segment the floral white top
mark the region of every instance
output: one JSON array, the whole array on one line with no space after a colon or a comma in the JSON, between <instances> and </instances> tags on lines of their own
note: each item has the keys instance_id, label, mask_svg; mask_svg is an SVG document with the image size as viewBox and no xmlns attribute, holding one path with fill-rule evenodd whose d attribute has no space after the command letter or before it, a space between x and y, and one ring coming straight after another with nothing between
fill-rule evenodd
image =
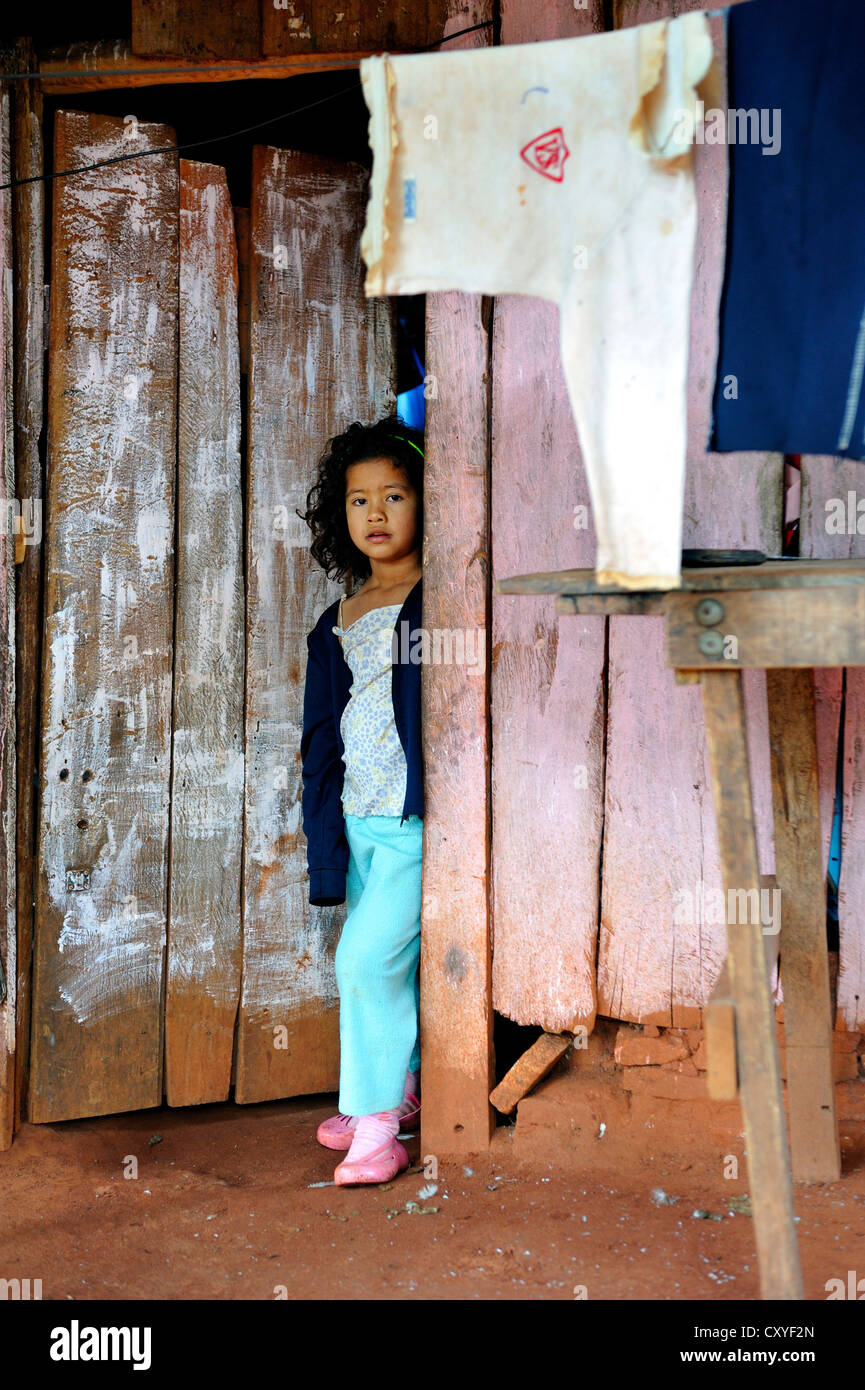
<instances>
[{"instance_id":1,"label":"floral white top","mask_svg":"<svg viewBox=\"0 0 865 1390\"><path fill-rule=\"evenodd\" d=\"M340 730L344 745L343 759L345 770L342 797L343 813L357 816L402 815L406 792L407 763L395 724L392 695L392 641L394 628L402 602L370 609L346 628L336 625L332 630L338 637L354 678L350 690L350 697L341 717ZM342 619L342 600L339 609L340 623Z\"/></svg>"}]
</instances>

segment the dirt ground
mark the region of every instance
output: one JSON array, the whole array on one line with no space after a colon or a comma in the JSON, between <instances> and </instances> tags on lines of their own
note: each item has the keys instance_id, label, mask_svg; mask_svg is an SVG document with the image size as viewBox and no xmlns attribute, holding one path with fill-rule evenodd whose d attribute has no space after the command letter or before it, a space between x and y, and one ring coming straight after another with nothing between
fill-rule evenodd
<instances>
[{"instance_id":1,"label":"dirt ground","mask_svg":"<svg viewBox=\"0 0 865 1390\"><path fill-rule=\"evenodd\" d=\"M251 1106L221 1105L152 1111L23 1128L0 1158L0 1227L3 1233L1 1278L41 1279L43 1300L229 1300L318 1299L545 1300L751 1300L760 1297L752 1220L729 1204L747 1193L747 1176L732 1182L719 1175L717 1164L688 1154L687 1135L683 1135L680 1161L656 1161L644 1153L600 1173L515 1161L511 1125L497 1130L491 1154L439 1165L435 1193L420 1194L434 1182L418 1169L419 1138L406 1142L414 1167L387 1187L337 1189L328 1185L339 1157L316 1144L315 1125L335 1109L335 1097L316 1097ZM865 1277L865 1122L845 1121L844 1175L837 1185L796 1184L795 1196L806 1299L826 1300L825 1281L856 1269Z\"/></svg>"}]
</instances>

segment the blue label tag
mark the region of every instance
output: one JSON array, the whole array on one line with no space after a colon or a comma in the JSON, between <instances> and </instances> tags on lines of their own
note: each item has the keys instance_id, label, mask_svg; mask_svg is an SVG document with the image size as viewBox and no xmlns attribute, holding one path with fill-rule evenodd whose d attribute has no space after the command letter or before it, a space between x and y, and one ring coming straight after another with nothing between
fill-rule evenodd
<instances>
[{"instance_id":1,"label":"blue label tag","mask_svg":"<svg viewBox=\"0 0 865 1390\"><path fill-rule=\"evenodd\" d=\"M413 177L404 178L404 220L416 220L416 179Z\"/></svg>"}]
</instances>

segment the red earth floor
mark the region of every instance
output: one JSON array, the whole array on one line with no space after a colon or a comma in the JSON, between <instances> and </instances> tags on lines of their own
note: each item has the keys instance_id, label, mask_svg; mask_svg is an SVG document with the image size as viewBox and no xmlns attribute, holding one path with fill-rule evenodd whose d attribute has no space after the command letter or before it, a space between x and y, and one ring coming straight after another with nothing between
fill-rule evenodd
<instances>
[{"instance_id":1,"label":"red earth floor","mask_svg":"<svg viewBox=\"0 0 865 1390\"><path fill-rule=\"evenodd\" d=\"M334 1097L310 1097L251 1106L228 1104L148 1111L47 1125L25 1125L0 1160L1 1278L41 1279L44 1300L232 1300L315 1299L558 1300L754 1300L760 1295L752 1219L729 1203L747 1193L747 1177L728 1182L705 1157L654 1160L638 1153L601 1173L514 1160L511 1125L499 1128L490 1154L440 1164L432 1179L418 1167L419 1139L407 1143L414 1167L388 1187L328 1187L338 1157L315 1143L315 1125L334 1110ZM845 1159L845 1174L837 1185L795 1184L795 1199L806 1299L826 1300L826 1281L857 1269L865 1277L865 1132Z\"/></svg>"}]
</instances>

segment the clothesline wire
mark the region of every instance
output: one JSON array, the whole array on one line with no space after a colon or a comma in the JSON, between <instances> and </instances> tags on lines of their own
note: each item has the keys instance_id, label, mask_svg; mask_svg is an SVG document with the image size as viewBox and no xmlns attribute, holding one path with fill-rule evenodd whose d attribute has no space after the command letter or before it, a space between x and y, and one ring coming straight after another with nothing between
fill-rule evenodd
<instances>
[{"instance_id":1,"label":"clothesline wire","mask_svg":"<svg viewBox=\"0 0 865 1390\"><path fill-rule=\"evenodd\" d=\"M294 110L284 112L250 126L212 137L126 154L72 169L31 176L0 184L0 191L34 182L47 182L127 161L170 152L177 152L235 138L258 130L282 120L302 114L312 109L356 90L361 84L359 79L349 86ZM437 47L441 44L492 25L494 21L486 21L453 33L413 51L419 54ZM116 74L98 70L79 70L66 73L52 73L50 77L111 76ZM45 77L45 72L2 73L2 79ZM141 69L143 74L171 72L189 73L189 68L174 69ZM225 71L225 65L212 65L219 71ZM212 69L207 66L201 68L196 65L196 71Z\"/></svg>"}]
</instances>

